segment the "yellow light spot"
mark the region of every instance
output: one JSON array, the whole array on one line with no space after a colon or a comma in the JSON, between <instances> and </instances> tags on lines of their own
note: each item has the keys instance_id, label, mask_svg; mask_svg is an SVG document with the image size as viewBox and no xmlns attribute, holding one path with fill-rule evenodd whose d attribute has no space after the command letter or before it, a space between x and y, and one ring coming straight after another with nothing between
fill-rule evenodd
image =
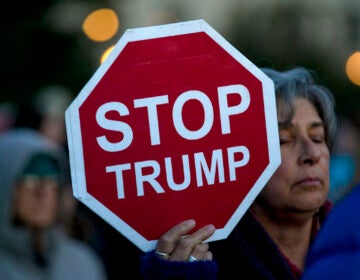
<instances>
[{"instance_id":1,"label":"yellow light spot","mask_svg":"<svg viewBox=\"0 0 360 280\"><path fill-rule=\"evenodd\" d=\"M360 51L353 53L348 59L346 63L346 73L351 82L355 84L360 86Z\"/></svg>"},{"instance_id":2,"label":"yellow light spot","mask_svg":"<svg viewBox=\"0 0 360 280\"><path fill-rule=\"evenodd\" d=\"M82 27L84 32L91 40L98 41L105 41L109 39L114 36L118 29L119 25L119 21L117 16L115 12L111 9L107 9L99 9L94 11L87 16L83 23Z\"/></svg>"},{"instance_id":3,"label":"yellow light spot","mask_svg":"<svg viewBox=\"0 0 360 280\"><path fill-rule=\"evenodd\" d=\"M101 57L100 61L101 65L109 55L114 48L114 46L109 47L106 51L105 49L105 51Z\"/></svg>"}]
</instances>

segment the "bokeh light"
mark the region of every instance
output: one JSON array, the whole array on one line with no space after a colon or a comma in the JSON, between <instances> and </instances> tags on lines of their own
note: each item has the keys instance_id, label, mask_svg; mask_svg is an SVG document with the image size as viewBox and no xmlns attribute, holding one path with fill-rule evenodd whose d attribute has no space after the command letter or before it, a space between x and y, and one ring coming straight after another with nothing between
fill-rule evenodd
<instances>
[{"instance_id":1,"label":"bokeh light","mask_svg":"<svg viewBox=\"0 0 360 280\"><path fill-rule=\"evenodd\" d=\"M116 46L112 46L107 49L105 51L102 55L100 59L100 64L102 64L109 55L114 48Z\"/></svg>"},{"instance_id":2,"label":"bokeh light","mask_svg":"<svg viewBox=\"0 0 360 280\"><path fill-rule=\"evenodd\" d=\"M358 51L354 53L348 58L348 59L346 63L346 73L351 82L359 86L360 86L360 52Z\"/></svg>"},{"instance_id":3,"label":"bokeh light","mask_svg":"<svg viewBox=\"0 0 360 280\"><path fill-rule=\"evenodd\" d=\"M118 30L119 26L119 20L117 14L111 9L102 8L104 9L99 9L94 11L87 16L83 23L82 28L84 32L90 39L95 41L102 42L108 40L114 36Z\"/></svg>"}]
</instances>

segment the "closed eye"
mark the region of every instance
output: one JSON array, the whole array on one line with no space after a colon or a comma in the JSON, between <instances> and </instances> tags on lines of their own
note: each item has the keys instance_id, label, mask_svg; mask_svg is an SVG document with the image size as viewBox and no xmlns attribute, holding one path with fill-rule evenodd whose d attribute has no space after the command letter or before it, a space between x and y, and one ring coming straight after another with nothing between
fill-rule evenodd
<instances>
[{"instance_id":1,"label":"closed eye","mask_svg":"<svg viewBox=\"0 0 360 280\"><path fill-rule=\"evenodd\" d=\"M314 143L324 143L325 141L325 139L323 135L318 135L320 136L312 136L311 138Z\"/></svg>"},{"instance_id":2,"label":"closed eye","mask_svg":"<svg viewBox=\"0 0 360 280\"><path fill-rule=\"evenodd\" d=\"M280 138L279 141L280 145L284 145L292 142L292 139L290 138Z\"/></svg>"}]
</instances>

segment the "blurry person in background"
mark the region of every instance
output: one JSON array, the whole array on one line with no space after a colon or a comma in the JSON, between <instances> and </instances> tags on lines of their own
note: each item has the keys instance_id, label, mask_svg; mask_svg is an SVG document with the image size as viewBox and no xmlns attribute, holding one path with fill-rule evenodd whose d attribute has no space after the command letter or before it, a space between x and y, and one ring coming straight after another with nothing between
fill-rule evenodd
<instances>
[{"instance_id":1,"label":"blurry person in background","mask_svg":"<svg viewBox=\"0 0 360 280\"><path fill-rule=\"evenodd\" d=\"M0 134L6 131L14 125L16 117L16 107L13 103L9 102L5 102L0 104Z\"/></svg>"},{"instance_id":2,"label":"blurry person in background","mask_svg":"<svg viewBox=\"0 0 360 280\"><path fill-rule=\"evenodd\" d=\"M329 197L332 202L335 203L340 200L343 196L347 194L360 179L360 149L358 148L360 140L360 131L353 121L348 117L341 117L339 120L339 125L336 138L335 137L334 147L330 162L330 186Z\"/></svg>"},{"instance_id":3,"label":"blurry person in background","mask_svg":"<svg viewBox=\"0 0 360 280\"><path fill-rule=\"evenodd\" d=\"M61 85L54 84L46 86L36 92L30 104L20 104L17 109L17 116L14 126L19 127L31 127L39 131L48 138L62 146L66 147L65 113L67 107L73 99L73 96L70 90Z\"/></svg>"},{"instance_id":4,"label":"blurry person in background","mask_svg":"<svg viewBox=\"0 0 360 280\"><path fill-rule=\"evenodd\" d=\"M70 236L88 244L96 251L103 261L109 279L118 279L125 274L132 275L132 279L140 279L140 266L139 255L142 253L125 238L96 214L83 204L74 198L69 178L66 185L62 188L60 220L63 227ZM19 117L18 125L29 123L32 119L31 125L47 138L57 143L64 148L66 152L68 150L65 125L65 111L72 101L74 94L66 87L60 84L51 84L44 87L36 92L30 106L25 107ZM121 262L121 269L118 268ZM124 253L119 255L119 251Z\"/></svg>"},{"instance_id":5,"label":"blurry person in background","mask_svg":"<svg viewBox=\"0 0 360 280\"><path fill-rule=\"evenodd\" d=\"M72 279L103 280L107 279L103 264L98 256L89 245L70 238L62 231L62 227L58 226L59 202L66 173L66 162L63 149L45 137L36 130L28 128L15 128L0 134L0 270L0 278L8 280L29 280L33 279L60 280Z\"/></svg>"},{"instance_id":6,"label":"blurry person in background","mask_svg":"<svg viewBox=\"0 0 360 280\"><path fill-rule=\"evenodd\" d=\"M336 203L314 241L313 245L310 249L306 263L306 268L302 280L335 279L357 280L360 279L360 201L360 183L358 183Z\"/></svg>"},{"instance_id":7,"label":"blurry person in background","mask_svg":"<svg viewBox=\"0 0 360 280\"><path fill-rule=\"evenodd\" d=\"M68 158L68 151L66 135L65 120L65 110L72 100L73 96L72 92L66 87L60 84L51 84L43 87L36 92L30 102L23 104L18 104L16 111L16 117L13 127L28 127L36 130L48 139L57 144L60 148L64 150L64 155ZM75 238L88 243L100 254L102 244L96 228L93 222L93 214L80 204L73 196L70 177L62 187L62 191L60 201L61 206L59 216L61 223L68 234Z\"/></svg>"}]
</instances>

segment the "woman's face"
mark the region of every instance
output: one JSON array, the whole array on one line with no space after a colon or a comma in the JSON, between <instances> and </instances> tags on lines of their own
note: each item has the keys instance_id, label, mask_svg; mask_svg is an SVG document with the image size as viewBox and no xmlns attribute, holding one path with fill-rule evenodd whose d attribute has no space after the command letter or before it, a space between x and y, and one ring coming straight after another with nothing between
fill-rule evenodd
<instances>
[{"instance_id":1,"label":"woman's face","mask_svg":"<svg viewBox=\"0 0 360 280\"><path fill-rule=\"evenodd\" d=\"M257 202L276 211L287 213L291 212L296 213L314 212L326 201L329 188L329 167L330 153L325 141L325 133L322 121L313 105L308 100L301 98L297 98L294 104L294 115L290 123L287 127L281 126L285 119L281 112L281 103L278 110L279 134L280 138L281 156L282 160L281 164L259 196Z\"/></svg>"},{"instance_id":2,"label":"woman's face","mask_svg":"<svg viewBox=\"0 0 360 280\"><path fill-rule=\"evenodd\" d=\"M27 176L19 182L17 187L15 190L15 211L18 218L26 225L31 228L45 228L51 226L55 221L57 215L58 199L58 183L55 178L49 177Z\"/></svg>"}]
</instances>

